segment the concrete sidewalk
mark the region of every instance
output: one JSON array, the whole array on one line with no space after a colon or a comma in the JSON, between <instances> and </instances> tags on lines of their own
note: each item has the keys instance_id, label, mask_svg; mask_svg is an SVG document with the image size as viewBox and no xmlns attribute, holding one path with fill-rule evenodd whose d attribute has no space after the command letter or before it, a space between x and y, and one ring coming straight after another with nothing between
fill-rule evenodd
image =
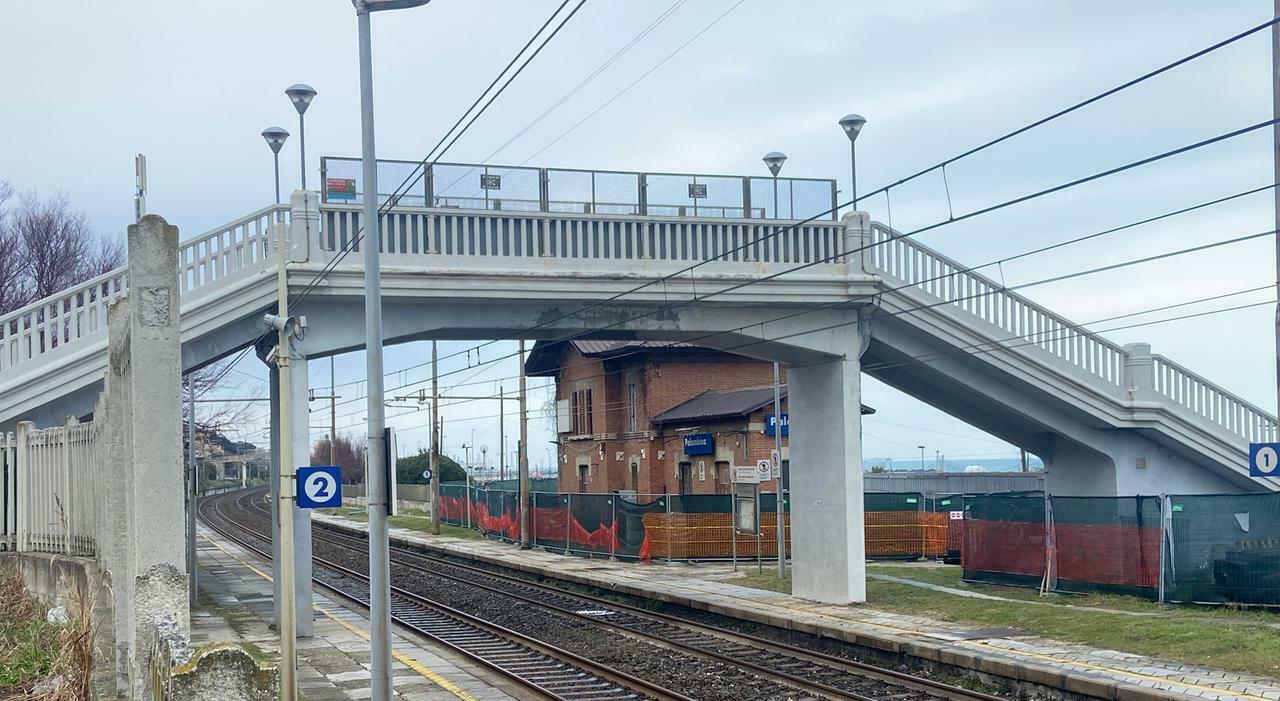
<instances>
[{"instance_id":1,"label":"concrete sidewalk","mask_svg":"<svg viewBox=\"0 0 1280 701\"><path fill-rule=\"evenodd\" d=\"M537 550L525 551L497 541L434 536L411 530L392 528L392 538L463 557L753 621L836 639L924 661L1069 691L1099 698L1135 701L1202 699L1228 701L1280 701L1280 681L1255 675L1230 672L1035 637L1016 630L958 630L955 624L861 607L825 605L799 599L786 594L736 585L722 580L733 576L729 564L638 564L560 555ZM315 520L364 531L368 524L317 513ZM1117 625L1123 625L1124 616L1117 616Z\"/></svg>"},{"instance_id":2,"label":"concrete sidewalk","mask_svg":"<svg viewBox=\"0 0 1280 701\"><path fill-rule=\"evenodd\" d=\"M192 639L195 646L217 641L237 641L273 660L278 659L278 634L271 624L273 595L269 564L203 526L199 527L198 549L200 600L192 612ZM369 674L370 647L367 636L368 622L364 616L317 591L314 597L315 636L298 640L298 675L300 692L310 701L341 701L370 698ZM494 678L468 661L422 642L396 633L393 645L394 663L393 672L396 697L408 701L508 701L517 697L509 681Z\"/></svg>"}]
</instances>

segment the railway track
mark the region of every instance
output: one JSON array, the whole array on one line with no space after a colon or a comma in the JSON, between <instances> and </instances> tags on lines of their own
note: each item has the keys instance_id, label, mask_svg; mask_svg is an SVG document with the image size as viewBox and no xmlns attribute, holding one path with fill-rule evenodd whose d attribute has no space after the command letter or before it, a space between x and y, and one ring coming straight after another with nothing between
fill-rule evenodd
<instances>
[{"instance_id":1,"label":"railway track","mask_svg":"<svg viewBox=\"0 0 1280 701\"><path fill-rule=\"evenodd\" d=\"M565 617L678 652L689 657L742 670L796 690L798 695L787 698L861 701L1003 701L997 697L892 670L703 623L629 606L618 602L582 594L403 548L392 546L392 574L422 582L438 581L449 587L461 587L486 592L517 605L536 608L550 615ZM322 527L313 529L313 541L337 548L367 552L365 539ZM242 513L259 520L270 515L256 500L240 498Z\"/></svg>"},{"instance_id":2,"label":"railway track","mask_svg":"<svg viewBox=\"0 0 1280 701\"><path fill-rule=\"evenodd\" d=\"M393 620L411 630L457 652L490 670L552 701L614 701L648 699L663 701L693 701L692 698L596 663L573 653L491 623L393 586L390 603ZM264 537L262 532L246 528L226 512L227 504L233 504L242 512L259 510L244 506L244 502L261 496L261 492L250 491L210 498L200 507L204 523L216 532L268 560L271 554L243 536L249 532L260 542ZM332 593L366 608L369 604L368 576L317 557L313 566L315 582Z\"/></svg>"}]
</instances>

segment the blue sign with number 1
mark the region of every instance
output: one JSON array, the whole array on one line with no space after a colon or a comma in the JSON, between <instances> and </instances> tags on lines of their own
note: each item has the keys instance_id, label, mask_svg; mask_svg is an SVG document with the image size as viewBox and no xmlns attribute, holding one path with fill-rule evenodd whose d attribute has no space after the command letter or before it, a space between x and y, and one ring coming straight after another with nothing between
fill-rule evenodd
<instances>
[{"instance_id":1,"label":"blue sign with number 1","mask_svg":"<svg viewBox=\"0 0 1280 701\"><path fill-rule=\"evenodd\" d=\"M337 466L310 466L297 468L297 486L296 495L298 508L328 508L342 506L341 483L341 468Z\"/></svg>"},{"instance_id":2,"label":"blue sign with number 1","mask_svg":"<svg viewBox=\"0 0 1280 701\"><path fill-rule=\"evenodd\" d=\"M1280 477L1280 443L1252 443L1250 447L1250 475L1254 477Z\"/></svg>"}]
</instances>

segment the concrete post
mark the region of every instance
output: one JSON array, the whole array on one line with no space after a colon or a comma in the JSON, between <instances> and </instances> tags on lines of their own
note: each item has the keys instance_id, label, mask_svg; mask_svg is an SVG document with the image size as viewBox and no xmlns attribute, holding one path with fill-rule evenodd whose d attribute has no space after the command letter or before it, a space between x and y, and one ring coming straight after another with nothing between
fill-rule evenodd
<instances>
[{"instance_id":1,"label":"concrete post","mask_svg":"<svg viewBox=\"0 0 1280 701\"><path fill-rule=\"evenodd\" d=\"M116 689L122 696L130 692L129 644L132 637L132 628L129 621L133 598L133 581L128 572L127 557L130 546L128 515L132 511L131 426L129 340L129 303L126 297L111 305L108 310L108 344L109 362L105 388L107 410L106 437L106 474L103 487L107 504L104 514L104 527L100 541L102 567L109 573L113 595Z\"/></svg>"},{"instance_id":2,"label":"concrete post","mask_svg":"<svg viewBox=\"0 0 1280 701\"><path fill-rule=\"evenodd\" d=\"M129 297L128 350L130 373L132 460L132 503L127 516L132 545L127 569L135 584L132 617L135 632L129 644L130 680L134 698L144 698L150 680L149 659L156 624L167 615L177 622L183 635L190 635L184 531L174 525L184 522L183 458L180 426L174 423L182 414L177 282L178 229L157 215L147 215L128 228Z\"/></svg>"},{"instance_id":3,"label":"concrete post","mask_svg":"<svg viewBox=\"0 0 1280 701\"><path fill-rule=\"evenodd\" d=\"M1150 344L1144 343L1134 343L1123 346L1126 356L1123 367L1123 386L1129 401L1157 401L1155 389L1154 366Z\"/></svg>"},{"instance_id":4,"label":"concrete post","mask_svg":"<svg viewBox=\"0 0 1280 701\"><path fill-rule=\"evenodd\" d=\"M298 638L308 638L314 635L314 623L312 565L311 511L298 508L295 501L293 505L295 600L295 633ZM289 375L291 387L289 405L293 438L292 451L296 467L309 464L310 449L309 385L308 361L304 354L296 353L292 356Z\"/></svg>"},{"instance_id":5,"label":"concrete post","mask_svg":"<svg viewBox=\"0 0 1280 701\"><path fill-rule=\"evenodd\" d=\"M79 423L75 416L68 415L64 420L61 450L61 490L58 496L61 509L64 553L71 556L73 550L72 544L75 502L71 495L73 491L71 466L72 462L71 435L72 427Z\"/></svg>"},{"instance_id":6,"label":"concrete post","mask_svg":"<svg viewBox=\"0 0 1280 701\"><path fill-rule=\"evenodd\" d=\"M857 274L867 272L872 268L868 264L872 251L866 247L871 244L871 227L869 214L861 211L849 211L841 218L844 228L843 232L842 251L852 252L841 261L848 264L848 272Z\"/></svg>"},{"instance_id":7,"label":"concrete post","mask_svg":"<svg viewBox=\"0 0 1280 701\"><path fill-rule=\"evenodd\" d=\"M289 262L305 262L309 260L311 248L315 246L319 251L319 233L321 229L321 219L319 205L319 193L299 190L294 192L290 199L291 209L286 256Z\"/></svg>"},{"instance_id":8,"label":"concrete post","mask_svg":"<svg viewBox=\"0 0 1280 701\"><path fill-rule=\"evenodd\" d=\"M865 603L865 557L860 412L860 363L857 353L861 345L856 325L825 332L822 347L847 350L845 358L814 365L788 369L788 401L791 460L793 594L798 597L834 604Z\"/></svg>"},{"instance_id":9,"label":"concrete post","mask_svg":"<svg viewBox=\"0 0 1280 701\"><path fill-rule=\"evenodd\" d=\"M311 529L310 513L293 506L294 544L296 636L311 638L314 634ZM278 494L279 475L283 467L280 463L279 374L270 372L271 472L269 481L272 513L273 622L279 625L280 577L279 527ZM308 425L308 374L306 357L296 353L292 360L290 376L293 385L290 404L296 429L294 433L293 453L299 464L307 462L310 451Z\"/></svg>"},{"instance_id":10,"label":"concrete post","mask_svg":"<svg viewBox=\"0 0 1280 701\"><path fill-rule=\"evenodd\" d=\"M16 429L16 456L17 502L15 506L17 533L17 551L22 552L30 551L30 535L29 528L31 505L31 488L30 483L32 475L29 442L29 432L35 428L33 422L18 422Z\"/></svg>"}]
</instances>

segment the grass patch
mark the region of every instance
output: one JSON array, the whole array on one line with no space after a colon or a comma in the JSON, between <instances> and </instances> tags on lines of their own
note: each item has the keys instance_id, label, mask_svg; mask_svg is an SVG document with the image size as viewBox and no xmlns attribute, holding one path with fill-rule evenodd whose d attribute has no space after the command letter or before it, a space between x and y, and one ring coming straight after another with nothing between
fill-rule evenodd
<instances>
[{"instance_id":1,"label":"grass patch","mask_svg":"<svg viewBox=\"0 0 1280 701\"><path fill-rule=\"evenodd\" d=\"M18 698L45 701L69 701L88 697L88 682L92 661L92 639L91 616L93 602L81 592L74 593L68 608L70 620L64 627L45 622L45 607L29 595L19 574L0 576L0 698ZM33 690L43 681L58 678L58 683L45 685L38 693Z\"/></svg>"},{"instance_id":2,"label":"grass patch","mask_svg":"<svg viewBox=\"0 0 1280 701\"><path fill-rule=\"evenodd\" d=\"M1266 624L1280 621L1280 616L1260 611L1180 609L1157 616L1129 616L1057 606L1027 606L1014 603L970 598L899 583L868 579L867 588L869 608L936 619L967 626L1016 628L1051 639L1230 670L1280 677L1280 632ZM1035 593L1015 588L960 584L956 568L911 568L871 565L869 571L1022 599ZM1138 598L1098 595L1066 598L1065 602L1091 605L1106 604L1115 608L1162 611L1158 605ZM790 578L780 581L775 575L750 573L728 581L750 587L790 593Z\"/></svg>"},{"instance_id":3,"label":"grass patch","mask_svg":"<svg viewBox=\"0 0 1280 701\"><path fill-rule=\"evenodd\" d=\"M403 528L429 534L431 530L431 520L424 510L417 509L410 509L401 514L389 517L388 524L393 527ZM441 535L464 539L484 539L483 535L477 530L441 523ZM362 522L368 522L368 514L365 508L344 507L323 510L326 514L339 516L352 520Z\"/></svg>"}]
</instances>

